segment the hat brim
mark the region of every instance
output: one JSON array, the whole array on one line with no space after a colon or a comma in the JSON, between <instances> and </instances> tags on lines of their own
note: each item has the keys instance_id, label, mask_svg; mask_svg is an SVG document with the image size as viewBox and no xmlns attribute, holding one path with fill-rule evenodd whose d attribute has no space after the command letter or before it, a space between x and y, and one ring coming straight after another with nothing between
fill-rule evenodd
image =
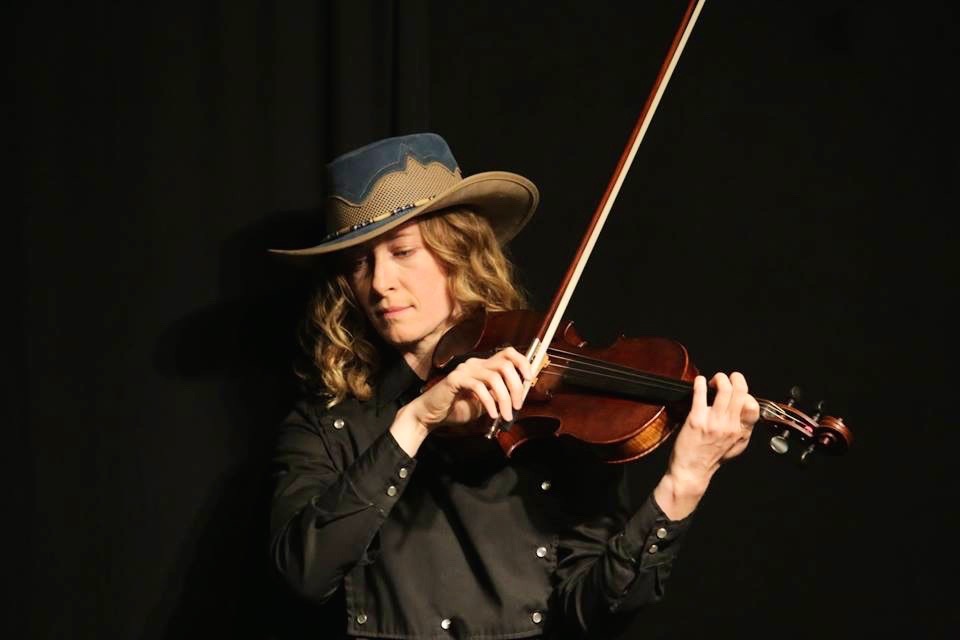
<instances>
[{"instance_id":1,"label":"hat brim","mask_svg":"<svg viewBox=\"0 0 960 640\"><path fill-rule=\"evenodd\" d=\"M420 207L415 207L364 226L308 248L287 250L281 249L267 249L270 253L297 259L330 253L366 242L418 216L443 209L458 206L466 206L489 221L497 238L501 245L512 239L525 225L536 210L539 200L539 193L535 185L528 179L516 174L500 171L490 171L468 176Z\"/></svg>"}]
</instances>

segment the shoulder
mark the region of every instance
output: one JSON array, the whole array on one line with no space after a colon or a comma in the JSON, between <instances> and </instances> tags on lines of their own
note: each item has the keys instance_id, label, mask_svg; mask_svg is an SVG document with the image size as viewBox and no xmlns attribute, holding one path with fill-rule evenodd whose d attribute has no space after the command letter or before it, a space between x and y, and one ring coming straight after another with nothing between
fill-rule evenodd
<instances>
[{"instance_id":1,"label":"shoulder","mask_svg":"<svg viewBox=\"0 0 960 640\"><path fill-rule=\"evenodd\" d=\"M352 397L330 407L326 405L329 399L321 396L305 396L296 401L293 407L283 421L283 425L305 427L318 432L325 431L329 429L339 430L343 422L349 420L354 420L363 413L363 403Z\"/></svg>"},{"instance_id":2,"label":"shoulder","mask_svg":"<svg viewBox=\"0 0 960 640\"><path fill-rule=\"evenodd\" d=\"M371 402L349 399L328 408L324 397L299 399L280 426L277 436L279 451L292 451L299 454L307 451L310 457L318 459L329 459L335 468L344 469L361 453L388 427L390 417L386 414L377 414L373 409Z\"/></svg>"}]
</instances>

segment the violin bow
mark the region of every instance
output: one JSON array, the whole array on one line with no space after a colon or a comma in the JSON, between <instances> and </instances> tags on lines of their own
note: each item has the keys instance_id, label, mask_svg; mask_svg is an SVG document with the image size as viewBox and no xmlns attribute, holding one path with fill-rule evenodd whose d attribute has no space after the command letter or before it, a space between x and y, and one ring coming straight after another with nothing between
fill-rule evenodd
<instances>
[{"instance_id":1,"label":"violin bow","mask_svg":"<svg viewBox=\"0 0 960 640\"><path fill-rule=\"evenodd\" d=\"M607 187L591 220L573 261L568 269L537 334L525 355L535 373L533 380L526 381L524 385L524 399L534 383L537 375L547 363L547 350L552 341L578 282L645 134L704 4L705 0L690 0L651 90L622 153ZM486 435L492 439L504 426L499 418L494 421Z\"/></svg>"},{"instance_id":2,"label":"violin bow","mask_svg":"<svg viewBox=\"0 0 960 640\"><path fill-rule=\"evenodd\" d=\"M531 360L535 372L546 354L546 345L550 344L568 305L569 301L595 245L654 114L701 10L705 0L691 0L687 8L651 91L634 127L613 174L579 247L575 257L545 316L544 323L539 332L539 344L534 343L535 359Z\"/></svg>"}]
</instances>

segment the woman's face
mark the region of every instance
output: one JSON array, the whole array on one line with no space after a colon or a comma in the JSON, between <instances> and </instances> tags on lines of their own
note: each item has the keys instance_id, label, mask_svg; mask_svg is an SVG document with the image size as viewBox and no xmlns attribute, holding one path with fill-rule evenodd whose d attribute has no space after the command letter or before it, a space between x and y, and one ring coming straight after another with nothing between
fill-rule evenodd
<instances>
[{"instance_id":1,"label":"woman's face","mask_svg":"<svg viewBox=\"0 0 960 640\"><path fill-rule=\"evenodd\" d=\"M430 353L442 334L450 325L455 306L449 292L447 274L439 262L424 244L417 221L412 221L358 247L345 250L346 273L356 299L374 327L385 341L405 353Z\"/></svg>"}]
</instances>

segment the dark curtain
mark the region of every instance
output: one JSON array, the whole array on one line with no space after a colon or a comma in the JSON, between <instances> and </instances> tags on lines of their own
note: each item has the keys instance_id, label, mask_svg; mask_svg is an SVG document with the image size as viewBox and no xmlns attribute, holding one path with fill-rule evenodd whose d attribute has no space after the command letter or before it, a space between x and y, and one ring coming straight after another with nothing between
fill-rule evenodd
<instances>
[{"instance_id":1,"label":"dark curtain","mask_svg":"<svg viewBox=\"0 0 960 640\"><path fill-rule=\"evenodd\" d=\"M372 139L426 126L426 10L422 3L323 3L148 3L26 4L16 17L16 163L23 200L5 214L15 242L11 260L23 271L13 281L10 411L20 445L9 452L17 465L19 536L30 551L18 556L27 627L33 637L263 637L275 631L263 536L266 512L264 459L273 427L290 407L295 387L290 370L295 328L306 294L304 277L266 259L266 249L320 237L316 216L323 161Z\"/></svg>"},{"instance_id":2,"label":"dark curtain","mask_svg":"<svg viewBox=\"0 0 960 640\"><path fill-rule=\"evenodd\" d=\"M272 430L295 398L295 328L309 289L307 277L267 258L267 247L304 246L321 236L322 164L339 153L387 135L432 129L447 137L466 174L499 168L526 174L542 188L542 210L510 248L538 307L547 304L604 189L669 42L684 3L407 2L23 3L12 6L10 136L15 197L5 208L4 419L11 638L285 638L297 630L319 639L337 620L292 605L265 567L266 469ZM644 613L627 637L699 637L722 632L833 637L879 629L936 633L957 624L945 584L956 428L952 428L949 379L956 259L947 223L956 209L957 9L947 2L901 5L849 2L707 2L568 313L589 341L600 344L618 335L667 335L684 343L703 372L744 370L759 396L781 401L794 383L848 421L857 439L850 453L803 470L769 452L761 428L746 455L720 472L700 511L664 602ZM638 500L652 488L667 461L665 447L631 470Z\"/></svg>"}]
</instances>

